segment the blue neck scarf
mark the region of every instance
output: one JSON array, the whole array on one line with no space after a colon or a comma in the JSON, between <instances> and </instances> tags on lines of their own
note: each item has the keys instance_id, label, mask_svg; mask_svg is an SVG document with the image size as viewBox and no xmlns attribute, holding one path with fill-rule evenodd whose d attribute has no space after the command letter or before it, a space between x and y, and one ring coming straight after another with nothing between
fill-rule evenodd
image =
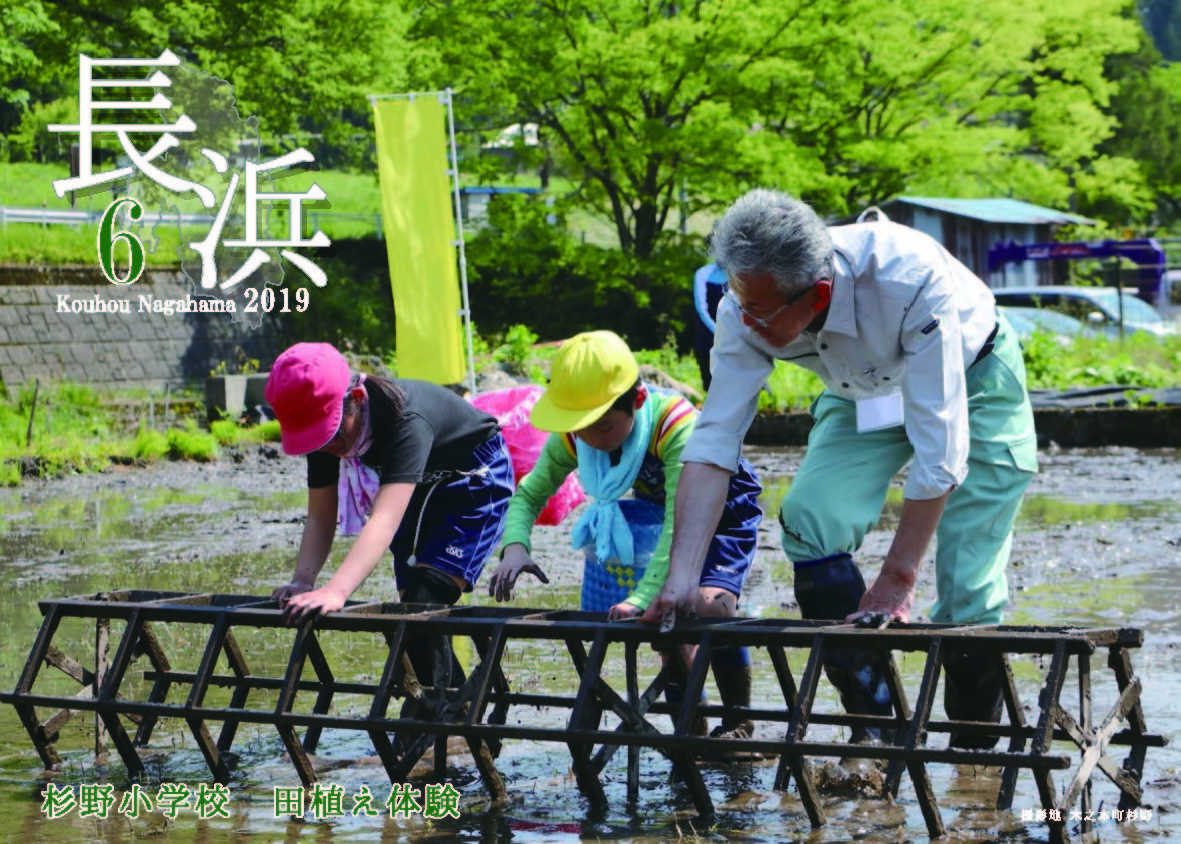
<instances>
[{"instance_id":1,"label":"blue neck scarf","mask_svg":"<svg viewBox=\"0 0 1181 844\"><path fill-rule=\"evenodd\" d=\"M622 446L622 455L617 465L612 466L609 454L588 445L580 439L576 439L579 479L591 502L574 527L572 534L574 548L582 548L593 541L597 558L601 561L617 558L623 565L631 565L634 560L633 536L617 502L633 487L649 443L653 421L653 402L650 397L635 413L633 428Z\"/></svg>"}]
</instances>

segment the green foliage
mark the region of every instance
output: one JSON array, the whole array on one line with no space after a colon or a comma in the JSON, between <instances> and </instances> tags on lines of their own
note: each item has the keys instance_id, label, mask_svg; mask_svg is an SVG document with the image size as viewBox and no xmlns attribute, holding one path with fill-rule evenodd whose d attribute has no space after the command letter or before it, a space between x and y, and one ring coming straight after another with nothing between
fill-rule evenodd
<instances>
[{"instance_id":1,"label":"green foliage","mask_svg":"<svg viewBox=\"0 0 1181 844\"><path fill-rule=\"evenodd\" d=\"M717 213L740 192L756 184L773 184L806 198L824 214L844 214L904 192L964 196L1007 194L1050 205L1068 205L1076 182L1085 182L1090 197L1127 187L1135 168L1094 151L1113 130L1114 120L1103 111L1114 89L1103 68L1103 57L1136 50L1138 24L1123 13L1127 0L1079 0L1066 9L1051 0L1006 0L971 9L954 0L821 0L807 3L760 0L691 4L643 4L620 0L553 4L507 0L455 0L446 4L412 1L412 85L420 90L449 84L461 92L459 114L469 114L467 129L486 138L508 123L528 121L539 124L543 156L573 181L572 199L613 226L624 255L647 259L674 236L670 222L679 214Z\"/></svg>"},{"instance_id":2,"label":"green foliage","mask_svg":"<svg viewBox=\"0 0 1181 844\"><path fill-rule=\"evenodd\" d=\"M669 242L645 260L620 251L582 242L565 228L564 203L552 207L523 196L499 196L489 207L489 226L467 242L470 296L475 321L491 334L499 334L520 323L532 327L543 341L560 340L589 329L612 329L625 338L633 348L653 348L663 343L670 332L683 332L691 304L691 273L702 262L700 244L693 240ZM556 224L546 220L551 213L557 216Z\"/></svg>"},{"instance_id":3,"label":"green foliage","mask_svg":"<svg viewBox=\"0 0 1181 844\"><path fill-rule=\"evenodd\" d=\"M210 372L210 377L214 377L232 374L252 375L260 372L260 361L255 358L250 358L241 346L234 349L235 360L231 362L222 359Z\"/></svg>"},{"instance_id":4,"label":"green foliage","mask_svg":"<svg viewBox=\"0 0 1181 844\"><path fill-rule=\"evenodd\" d=\"M1174 225L1181 221L1181 118L1181 63L1166 64L1161 62L1159 53L1144 39L1139 50L1133 55L1108 58L1109 76L1117 81L1120 91L1111 99L1110 112L1120 122L1114 133L1100 148L1101 152L1134 162L1142 177L1133 183L1143 182L1146 201L1133 209L1134 214L1120 214L1123 208L1110 202L1091 203L1080 207L1084 212L1151 225Z\"/></svg>"},{"instance_id":5,"label":"green foliage","mask_svg":"<svg viewBox=\"0 0 1181 844\"><path fill-rule=\"evenodd\" d=\"M480 333L478 326L473 321L471 325L472 337L472 352L476 370L478 372L489 365L493 361L492 346L490 341Z\"/></svg>"},{"instance_id":6,"label":"green foliage","mask_svg":"<svg viewBox=\"0 0 1181 844\"><path fill-rule=\"evenodd\" d=\"M492 354L492 348L490 342L481 334L476 323L471 323L473 355L478 358Z\"/></svg>"},{"instance_id":7,"label":"green foliage","mask_svg":"<svg viewBox=\"0 0 1181 844\"><path fill-rule=\"evenodd\" d=\"M248 427L244 427L232 420L218 420L210 423L210 432L212 436L220 446L238 446L252 443L267 442L277 442L280 438L280 427L278 421L274 420Z\"/></svg>"},{"instance_id":8,"label":"green foliage","mask_svg":"<svg viewBox=\"0 0 1181 844\"><path fill-rule=\"evenodd\" d=\"M65 164L39 164L30 162L14 163L0 163L0 204L10 207L35 208L44 206L51 209L67 210L70 206L67 198L57 198L52 186L53 180L69 178L69 170ZM4 230L5 240L17 230L18 226L10 223ZM98 206L103 197L97 197L91 207L101 210ZM79 210L87 210L87 203L84 199L79 205Z\"/></svg>"},{"instance_id":9,"label":"green foliage","mask_svg":"<svg viewBox=\"0 0 1181 844\"><path fill-rule=\"evenodd\" d=\"M69 383L52 384L42 383L38 389L32 384L25 384L11 396L0 398L0 466L0 483L8 483L23 473L41 476L56 476L68 471L86 471L105 467L122 446L116 431L117 424L97 393L90 388ZM30 417L33 422L30 435Z\"/></svg>"},{"instance_id":10,"label":"green foliage","mask_svg":"<svg viewBox=\"0 0 1181 844\"><path fill-rule=\"evenodd\" d=\"M30 102L29 86L52 71L36 47L37 40L52 39L56 33L49 9L39 0L16 0L0 5L0 103L7 103L22 109Z\"/></svg>"},{"instance_id":11,"label":"green foliage","mask_svg":"<svg viewBox=\"0 0 1181 844\"><path fill-rule=\"evenodd\" d=\"M210 423L210 432L219 445L224 446L234 445L237 440L239 427L233 420L216 420Z\"/></svg>"},{"instance_id":12,"label":"green foliage","mask_svg":"<svg viewBox=\"0 0 1181 844\"><path fill-rule=\"evenodd\" d=\"M279 442L281 438L280 425L277 420L273 420L261 423L253 428L248 430L250 434L249 441L268 442Z\"/></svg>"},{"instance_id":13,"label":"green foliage","mask_svg":"<svg viewBox=\"0 0 1181 844\"><path fill-rule=\"evenodd\" d=\"M692 387L700 392L702 388L700 371L693 356L680 354L676 337L671 332L666 338L663 346L656 350L648 350L632 351L639 365L651 365L678 381Z\"/></svg>"},{"instance_id":14,"label":"green foliage","mask_svg":"<svg viewBox=\"0 0 1181 844\"><path fill-rule=\"evenodd\" d=\"M764 390L759 397L759 411L801 411L806 410L823 389L823 384L815 374L800 367L777 360Z\"/></svg>"},{"instance_id":15,"label":"green foliage","mask_svg":"<svg viewBox=\"0 0 1181 844\"><path fill-rule=\"evenodd\" d=\"M1127 337L1122 341L1117 337L1077 338L1065 348L1053 337L1041 332L1036 333L1023 342L1028 384L1031 389L1042 388L1060 390L1117 384L1131 387L1156 388L1177 386L1177 372L1181 370L1181 336L1161 338L1138 334Z\"/></svg>"},{"instance_id":16,"label":"green foliage","mask_svg":"<svg viewBox=\"0 0 1181 844\"><path fill-rule=\"evenodd\" d=\"M1125 0L999 0L967 12L961 0L788 0L733 0L727 3L645 4L622 0L557 4L503 0L379 2L196 0L129 8L113 0L70 4L12 0L0 7L0 156L64 160L70 135L45 137L51 111L68 112L77 87L78 54L153 57L170 48L191 69L230 81L241 119L256 117L267 156L301 145L313 150L321 167L373 167L371 143L357 141L372 119L364 94L453 88L466 172L485 180L506 175L480 145L510 123L538 122L541 145L514 148L509 166L545 170L553 194L572 199L578 212L595 217L580 229L604 228L627 257L647 261L676 241L679 216L701 224L749 186L772 183L810 200L825 215L839 215L902 193L962 196L1005 195L1108 215L1146 216L1157 197L1177 194L1173 151L1159 147L1175 131L1177 70L1143 63L1136 9ZM1166 57L1175 52L1179 0L1145 0L1140 10ZM622 262L623 282L645 284L653 269ZM323 185L337 211L347 194ZM1113 60L1138 56L1131 69ZM177 68L172 94L187 71Z\"/></svg>"},{"instance_id":17,"label":"green foliage","mask_svg":"<svg viewBox=\"0 0 1181 844\"><path fill-rule=\"evenodd\" d=\"M383 356L393 350L395 335L395 318L385 242L373 239L334 241L332 247L335 257L326 257L312 253L308 254L328 276L327 287L318 288L299 272L288 273L287 282L294 303L297 289L302 286L308 291L310 305L303 313L295 312L283 315L285 327L293 342L304 341L329 342L342 351Z\"/></svg>"},{"instance_id":18,"label":"green foliage","mask_svg":"<svg viewBox=\"0 0 1181 844\"><path fill-rule=\"evenodd\" d=\"M141 425L131 445L131 456L138 460L153 461L161 458L169 453L169 444L168 439L164 433Z\"/></svg>"},{"instance_id":19,"label":"green foliage","mask_svg":"<svg viewBox=\"0 0 1181 844\"><path fill-rule=\"evenodd\" d=\"M43 163L62 160L64 150L68 152L68 146L76 139L49 131L49 124L69 124L77 121L79 105L76 96L63 98L49 103L35 103L29 111L25 112L18 127L8 138L10 160L17 162L32 162Z\"/></svg>"},{"instance_id":20,"label":"green foliage","mask_svg":"<svg viewBox=\"0 0 1181 844\"><path fill-rule=\"evenodd\" d=\"M405 90L404 17L400 5L372 0L354 0L344 4L330 0L300 0L296 3L192 0L131 8L116 0L95 0L82 4L45 3L40 0L17 0L0 8L0 101L23 103L36 94L76 95L79 51L95 57L155 58L169 48L187 65L232 83L240 115L259 117L265 136L286 147L292 144L277 137L301 131L323 133L340 143L370 121L365 94ZM73 81L61 92L62 79Z\"/></svg>"},{"instance_id":21,"label":"green foliage","mask_svg":"<svg viewBox=\"0 0 1181 844\"><path fill-rule=\"evenodd\" d=\"M53 385L42 383L38 389L33 382L21 386L14 397L6 397L0 404L0 459L26 454L49 455L64 437L99 441L111 435L111 423L96 392L89 388L69 383ZM31 452L26 445L29 432L30 414L33 419ZM35 413L33 409L34 393L37 399Z\"/></svg>"},{"instance_id":22,"label":"green foliage","mask_svg":"<svg viewBox=\"0 0 1181 844\"><path fill-rule=\"evenodd\" d=\"M1066 365L1062 347L1053 334L1037 329L1033 335L1022 342L1028 384L1030 388L1051 386L1060 383L1065 376Z\"/></svg>"},{"instance_id":23,"label":"green foliage","mask_svg":"<svg viewBox=\"0 0 1181 844\"><path fill-rule=\"evenodd\" d=\"M495 360L505 363L516 373L523 375L526 371L526 363L538 338L536 334L525 325L518 324L511 327L505 334L504 341L493 354Z\"/></svg>"},{"instance_id":24,"label":"green foliage","mask_svg":"<svg viewBox=\"0 0 1181 844\"><path fill-rule=\"evenodd\" d=\"M212 435L200 431L194 421L189 420L182 429L170 429L166 435L169 456L174 459L186 459L198 462L209 462L215 460L218 455L218 440Z\"/></svg>"}]
</instances>

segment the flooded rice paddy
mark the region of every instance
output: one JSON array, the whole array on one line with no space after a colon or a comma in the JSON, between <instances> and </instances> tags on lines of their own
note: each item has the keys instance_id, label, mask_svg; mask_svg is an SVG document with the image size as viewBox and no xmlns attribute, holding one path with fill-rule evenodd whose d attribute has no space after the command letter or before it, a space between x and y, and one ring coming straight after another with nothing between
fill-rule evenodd
<instances>
[{"instance_id":1,"label":"flooded rice paddy","mask_svg":"<svg viewBox=\"0 0 1181 844\"><path fill-rule=\"evenodd\" d=\"M719 816L712 830L692 829L692 802L659 753L642 753L640 800L627 802L623 752L603 772L609 808L595 812L574 785L566 746L508 741L498 762L512 801L505 809L489 808L471 759L454 757L447 779L459 794L459 819L392 818L383 804L390 785L364 734L326 730L317 757L322 783L341 786L343 816L296 821L275 812L275 789L300 785L273 728L243 725L234 744L233 781L221 816L202 818L190 807L169 818L157 811L132 817L115 803L103 820L74 810L52 819L40 810L45 785L113 784L117 802L133 787L116 754L97 766L93 754L93 718L77 716L63 729L57 746L66 761L62 770L48 777L10 705L0 706L0 837L21 842L157 840L166 844L249 842L457 841L490 842L600 841L662 842L692 838L722 842L925 842L927 830L908 778L893 804L837 790L824 796L828 825L812 831L795 790L774 791L774 762L702 768ZM304 464L263 446L207 466L180 464L33 483L0 494L0 689L13 689L41 620L38 600L124 589L265 595L288 577L301 530ZM1149 730L1169 737L1172 747L1149 750L1143 781L1151 817L1128 824L1099 819L1092 841L1181 841L1181 453L1113 450L1046 452L1023 509L1010 566L1011 624L1138 627L1146 632L1145 648L1133 653ZM999 779L995 769L929 765L950 842L1043 842L1046 826L1026 814L1040 805L1028 770L1021 774L1011 812L992 810ZM143 753L149 776L139 784L153 799L163 784L211 785L211 777L185 723L164 721ZM522 607L576 608L582 564L567 547L568 528L538 528L535 555L552 580L548 588L527 577L516 599ZM796 619L789 566L778 547L773 518L767 518L741 611L745 615ZM532 690L566 690L575 680L563 647L544 642L511 648L505 666L511 686ZM235 630L255 673L280 676L286 664L293 633L287 630ZM772 517L802 455L797 449L755 449L749 453L768 487L764 508ZM357 677L380 677L385 646L344 634L324 637L325 648ZM206 642L189 627L161 625L156 632L179 670L193 670ZM879 529L870 534L858 558L870 581L886 550L902 487L898 484ZM80 661L93 660L94 625L68 619L58 637ZM1036 702L1046 665L1020 657L1012 664L1023 702ZM757 652L754 706L775 706L782 698L767 660ZM387 568L374 574L355 597L391 600L392 576ZM563 724L565 712L510 710L510 724ZM48 667L37 681L56 694L77 691L77 684ZM924 621L934 593L929 563L916 600L916 621ZM1100 775L1095 778L1095 807L1113 809L1119 792ZM1096 680L1095 711L1099 719L1114 702L1114 690ZM368 788L379 815L352 814L355 796ZM911 696L923 663L918 657L900 663ZM817 711L837 711L836 695L823 680ZM336 711L365 711L368 701L340 696ZM469 603L486 604L488 570ZM841 728L814 726L808 736L820 739ZM764 722L758 734L773 738L780 729ZM798 678L804 659L799 653L790 660ZM1094 673L1106 681L1101 659L1094 660Z\"/></svg>"}]
</instances>

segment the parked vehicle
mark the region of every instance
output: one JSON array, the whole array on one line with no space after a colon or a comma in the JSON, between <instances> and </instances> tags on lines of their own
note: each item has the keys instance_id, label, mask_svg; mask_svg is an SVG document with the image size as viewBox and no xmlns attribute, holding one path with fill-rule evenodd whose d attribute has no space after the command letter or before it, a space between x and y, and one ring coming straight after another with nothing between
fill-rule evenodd
<instances>
[{"instance_id":1,"label":"parked vehicle","mask_svg":"<svg viewBox=\"0 0 1181 844\"><path fill-rule=\"evenodd\" d=\"M999 288L992 291L998 305L1025 308L1043 308L1066 314L1089 326L1104 332L1118 333L1121 318L1125 331L1138 330L1161 336L1176 333L1176 327L1168 322L1153 308L1127 289L1120 291L1113 287L1040 286L1035 287Z\"/></svg>"},{"instance_id":2,"label":"parked vehicle","mask_svg":"<svg viewBox=\"0 0 1181 844\"><path fill-rule=\"evenodd\" d=\"M1048 308L1018 307L1002 305L998 308L1004 315L1022 340L1027 339L1038 331L1049 333L1066 346L1076 337L1091 337L1108 332L1088 325L1066 314Z\"/></svg>"}]
</instances>

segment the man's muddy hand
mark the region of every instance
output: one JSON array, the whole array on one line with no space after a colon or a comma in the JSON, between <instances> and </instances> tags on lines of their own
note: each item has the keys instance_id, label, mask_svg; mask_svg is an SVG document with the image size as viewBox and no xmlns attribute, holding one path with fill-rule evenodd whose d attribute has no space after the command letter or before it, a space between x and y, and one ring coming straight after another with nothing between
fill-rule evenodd
<instances>
[{"instance_id":1,"label":"man's muddy hand","mask_svg":"<svg viewBox=\"0 0 1181 844\"><path fill-rule=\"evenodd\" d=\"M895 621L902 624L908 624L914 597L914 582L894 576L884 568L877 579L861 598L858 610L846 617L845 621L863 626L882 628Z\"/></svg>"}]
</instances>

